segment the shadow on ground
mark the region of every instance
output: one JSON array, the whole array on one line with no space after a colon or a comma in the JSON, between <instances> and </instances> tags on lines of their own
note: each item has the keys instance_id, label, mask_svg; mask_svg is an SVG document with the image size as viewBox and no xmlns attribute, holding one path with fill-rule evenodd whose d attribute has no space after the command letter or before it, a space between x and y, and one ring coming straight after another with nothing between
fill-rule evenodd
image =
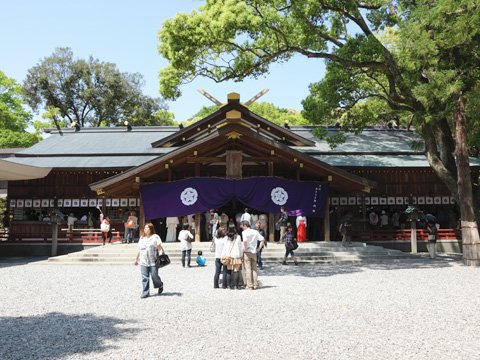
<instances>
[{"instance_id":1,"label":"shadow on ground","mask_svg":"<svg viewBox=\"0 0 480 360\"><path fill-rule=\"evenodd\" d=\"M71 315L60 313L51 313L40 316L24 317L0 317L1 340L0 353L0 359L51 359L67 357L73 354L79 354L88 358L88 354L100 353L112 347L105 345L104 340L124 338L135 335L138 330L124 327L129 323L120 319L109 317L99 317L91 314L79 315Z\"/></svg>"},{"instance_id":2,"label":"shadow on ground","mask_svg":"<svg viewBox=\"0 0 480 360\"><path fill-rule=\"evenodd\" d=\"M462 264L462 255L442 255L433 260L426 257L421 257L409 259L403 259L391 260L383 262L363 262L356 264L310 264L300 263L297 267L290 261L288 265L284 265L273 263L266 264L263 270L260 271L260 276L285 276L320 277L326 277L359 272L367 270L390 270L413 269L426 269L445 268Z\"/></svg>"},{"instance_id":3,"label":"shadow on ground","mask_svg":"<svg viewBox=\"0 0 480 360\"><path fill-rule=\"evenodd\" d=\"M0 257L0 268L13 267L11 266L25 265L31 263L39 262L41 261L45 261L49 258L45 256L30 256L26 257L20 256L22 257Z\"/></svg>"}]
</instances>

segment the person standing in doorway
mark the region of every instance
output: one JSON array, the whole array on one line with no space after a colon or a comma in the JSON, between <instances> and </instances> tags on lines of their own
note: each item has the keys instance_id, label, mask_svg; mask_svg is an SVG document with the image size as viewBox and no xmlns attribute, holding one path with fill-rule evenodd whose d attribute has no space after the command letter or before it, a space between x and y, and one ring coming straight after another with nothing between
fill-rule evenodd
<instances>
[{"instance_id":1,"label":"person standing in doorway","mask_svg":"<svg viewBox=\"0 0 480 360\"><path fill-rule=\"evenodd\" d=\"M176 240L177 228L179 224L179 222L178 217L167 217L166 220L167 231L166 242L175 242Z\"/></svg>"},{"instance_id":2,"label":"person standing in doorway","mask_svg":"<svg viewBox=\"0 0 480 360\"><path fill-rule=\"evenodd\" d=\"M298 242L302 242L306 241L306 232L307 220L305 216L300 216L297 216L296 220L297 234L297 240Z\"/></svg>"},{"instance_id":3,"label":"person standing in doorway","mask_svg":"<svg viewBox=\"0 0 480 360\"><path fill-rule=\"evenodd\" d=\"M281 244L283 241L285 232L286 232L288 220L288 215L285 208L282 206L280 210L280 217L277 222L280 232L280 236L279 240Z\"/></svg>"},{"instance_id":4,"label":"person standing in doorway","mask_svg":"<svg viewBox=\"0 0 480 360\"><path fill-rule=\"evenodd\" d=\"M245 208L243 213L240 218L240 224L245 221L247 221L250 225L251 227L251 215L248 208Z\"/></svg>"},{"instance_id":5,"label":"person standing in doorway","mask_svg":"<svg viewBox=\"0 0 480 360\"><path fill-rule=\"evenodd\" d=\"M373 208L372 208L369 214L369 222L371 229L376 229L378 226L379 218L377 214L374 210Z\"/></svg>"},{"instance_id":6,"label":"person standing in doorway","mask_svg":"<svg viewBox=\"0 0 480 360\"><path fill-rule=\"evenodd\" d=\"M155 233L155 229L152 223L149 223L145 225L143 236L140 237L138 245L138 251L135 260L135 265L141 264L140 265L142 280L142 291L141 298L145 298L150 295L149 284L151 276L154 288L158 288L158 294L163 293L163 282L158 274L158 270L155 265L156 256L158 251L162 249L162 242L159 236Z\"/></svg>"},{"instance_id":7,"label":"person standing in doorway","mask_svg":"<svg viewBox=\"0 0 480 360\"><path fill-rule=\"evenodd\" d=\"M223 211L220 217L220 226L224 228L224 230L228 228L229 216L224 212Z\"/></svg>"},{"instance_id":8,"label":"person standing in doorway","mask_svg":"<svg viewBox=\"0 0 480 360\"><path fill-rule=\"evenodd\" d=\"M75 222L78 220L74 215L73 213L70 213L67 218L68 232L70 232L70 234L73 230Z\"/></svg>"},{"instance_id":9,"label":"person standing in doorway","mask_svg":"<svg viewBox=\"0 0 480 360\"><path fill-rule=\"evenodd\" d=\"M183 224L182 229L179 234L178 239L180 241L180 245L182 253L181 261L182 265L182 267L185 267L185 259L187 256L187 266L191 268L191 257L192 245L191 243L194 237L193 236L189 230L189 226L187 222L186 224Z\"/></svg>"},{"instance_id":10,"label":"person standing in doorway","mask_svg":"<svg viewBox=\"0 0 480 360\"><path fill-rule=\"evenodd\" d=\"M381 211L380 222L380 228L384 229L388 227L389 222L389 218L385 210L383 210Z\"/></svg>"},{"instance_id":11,"label":"person standing in doorway","mask_svg":"<svg viewBox=\"0 0 480 360\"><path fill-rule=\"evenodd\" d=\"M219 225L220 221L220 219L218 213L217 213L214 209L210 210L210 235L209 233L210 239L213 239L216 233L218 225Z\"/></svg>"},{"instance_id":12,"label":"person standing in doorway","mask_svg":"<svg viewBox=\"0 0 480 360\"><path fill-rule=\"evenodd\" d=\"M243 258L245 267L246 277L246 285L248 289L252 290L256 290L258 287L257 258L257 246L258 242L261 242L261 247L263 247L263 243L264 239L257 230L251 229L249 221L242 221L241 224L243 230L242 234L243 244L243 251L244 253Z\"/></svg>"},{"instance_id":13,"label":"person standing in doorway","mask_svg":"<svg viewBox=\"0 0 480 360\"><path fill-rule=\"evenodd\" d=\"M339 232L340 232L342 236L342 240L341 245L345 247L349 247L351 242L352 224L350 220L351 219L347 219L340 225Z\"/></svg>"}]
</instances>

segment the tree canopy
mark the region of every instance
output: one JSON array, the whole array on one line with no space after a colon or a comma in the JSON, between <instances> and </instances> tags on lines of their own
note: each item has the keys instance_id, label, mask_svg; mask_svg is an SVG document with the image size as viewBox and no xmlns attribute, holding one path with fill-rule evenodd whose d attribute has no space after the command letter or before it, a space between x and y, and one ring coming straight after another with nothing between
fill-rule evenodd
<instances>
[{"instance_id":1,"label":"tree canopy","mask_svg":"<svg viewBox=\"0 0 480 360\"><path fill-rule=\"evenodd\" d=\"M32 116L24 107L25 103L22 99L22 87L13 79L9 78L0 70L0 148L15 147L28 147L39 141L37 136L26 131L31 122Z\"/></svg>"},{"instance_id":2,"label":"tree canopy","mask_svg":"<svg viewBox=\"0 0 480 360\"><path fill-rule=\"evenodd\" d=\"M159 50L170 62L160 73L161 93L168 98L175 98L180 95L180 86L199 76L205 76L217 81L232 79L240 81L246 77L256 77L268 73L269 65L275 62L288 61L294 54L326 59L328 72L325 78L318 83L311 85L311 94L304 102L304 115L312 124L341 117L346 127L358 130L380 116L414 126L425 140L427 154L432 167L457 197L452 114L456 100L451 97L461 89L465 95L473 90L472 85L462 88L465 78L458 75L472 73L473 60L456 69L447 66L455 51L459 52L459 58L475 57L478 43L478 5L474 0L406 1L330 1L308 0L300 2L251 0L247 1L211 0L198 10L188 14L180 14L166 21L159 33Z\"/></svg>"},{"instance_id":3,"label":"tree canopy","mask_svg":"<svg viewBox=\"0 0 480 360\"><path fill-rule=\"evenodd\" d=\"M120 72L114 64L100 61L91 57L87 60L75 59L72 51L68 48L59 48L50 56L45 58L29 70L24 84L25 98L29 105L35 110L42 108L46 110L53 108L58 109L58 115L69 123L77 123L81 126L100 126L123 125L124 121L128 121L134 125L165 125L173 123L173 115L167 112L166 106L161 99L148 97L142 94L143 78L139 73L132 74Z\"/></svg>"}]
</instances>

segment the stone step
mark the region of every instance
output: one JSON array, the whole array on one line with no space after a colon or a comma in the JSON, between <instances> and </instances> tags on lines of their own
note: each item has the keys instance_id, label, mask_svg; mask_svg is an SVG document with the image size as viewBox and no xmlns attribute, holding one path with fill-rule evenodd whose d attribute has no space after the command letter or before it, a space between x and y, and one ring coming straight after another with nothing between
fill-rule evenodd
<instances>
[{"instance_id":1,"label":"stone step","mask_svg":"<svg viewBox=\"0 0 480 360\"><path fill-rule=\"evenodd\" d=\"M308 243L302 243L295 253L300 263L339 264L343 263L376 262L390 261L408 258L412 258L410 254L395 250L386 249L379 246L372 246L361 243L352 243L352 246L347 248L343 247L338 243L310 242ZM99 246L82 251L65 255L49 258L47 263L56 264L128 264L132 264L136 254L137 248L135 244L118 244L108 244L104 246ZM268 247L262 252L262 260L266 263L280 263L283 259L285 249L283 244L269 243ZM202 250L208 264L214 264L214 254L209 251L210 243L193 243L192 262L194 265L197 250ZM173 264L180 264L181 255L181 251L178 243L165 243L164 247Z\"/></svg>"}]
</instances>

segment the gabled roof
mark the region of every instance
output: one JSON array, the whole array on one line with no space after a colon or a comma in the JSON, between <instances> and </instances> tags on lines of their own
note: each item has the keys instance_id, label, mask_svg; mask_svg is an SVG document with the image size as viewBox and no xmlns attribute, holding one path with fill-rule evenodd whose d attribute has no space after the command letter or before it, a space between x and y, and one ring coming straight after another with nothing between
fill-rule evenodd
<instances>
[{"instance_id":1,"label":"gabled roof","mask_svg":"<svg viewBox=\"0 0 480 360\"><path fill-rule=\"evenodd\" d=\"M314 146L316 141L305 138L281 126L277 125L250 111L247 107L240 103L235 93L229 94L228 103L221 107L215 112L201 120L171 135L152 143L152 147L169 147L182 145L204 136L216 128L224 126L233 119L239 122L244 126L250 127L262 133L266 136L276 141L293 146Z\"/></svg>"},{"instance_id":2,"label":"gabled roof","mask_svg":"<svg viewBox=\"0 0 480 360\"><path fill-rule=\"evenodd\" d=\"M314 175L319 179L330 180L330 187L339 190L347 189L352 192L368 191L377 185L373 182L329 165L310 156L302 153L282 143L265 136L263 132L244 125L240 122L228 122L225 126L213 129L209 133L151 161L99 182L91 184L91 189L98 192L117 193L129 188L136 183L137 178L146 179L160 177L161 172L167 172L169 168L173 168L194 162L196 157L200 162L219 161L218 155L222 153L229 148L241 148L245 156L244 161L255 163L264 163L268 161L287 164L293 168L300 168L302 172Z\"/></svg>"}]
</instances>

